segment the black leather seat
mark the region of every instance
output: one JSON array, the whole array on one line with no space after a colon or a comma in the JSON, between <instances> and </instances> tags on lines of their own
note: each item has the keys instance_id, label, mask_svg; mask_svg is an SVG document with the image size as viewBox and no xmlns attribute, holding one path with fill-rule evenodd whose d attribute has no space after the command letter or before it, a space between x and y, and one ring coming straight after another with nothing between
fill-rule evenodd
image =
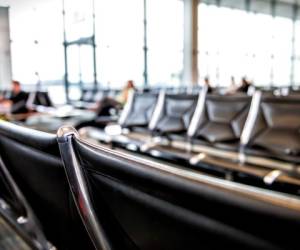
<instances>
[{"instance_id":1,"label":"black leather seat","mask_svg":"<svg viewBox=\"0 0 300 250\"><path fill-rule=\"evenodd\" d=\"M190 154L186 155L185 152L181 152L173 148L171 144L174 141L187 142L187 131L197 105L200 94L171 94L161 93L160 100L159 100L148 128L153 136L150 138L140 146L140 150L144 153L166 160L175 161L183 159L186 160L190 158Z\"/></svg>"},{"instance_id":2,"label":"black leather seat","mask_svg":"<svg viewBox=\"0 0 300 250\"><path fill-rule=\"evenodd\" d=\"M129 108L125 107L124 112L126 114L122 114L119 123L122 127L123 128L127 128L133 130L140 128L144 128L148 126L151 118L153 114L158 97L158 94L148 93L141 93L135 92L133 95L132 100L130 100Z\"/></svg>"},{"instance_id":3,"label":"black leather seat","mask_svg":"<svg viewBox=\"0 0 300 250\"><path fill-rule=\"evenodd\" d=\"M263 156L294 162L300 162L300 130L299 132L300 124L300 99L293 97L265 97L263 96L261 100L260 105L250 138L245 150L246 154Z\"/></svg>"},{"instance_id":4,"label":"black leather seat","mask_svg":"<svg viewBox=\"0 0 300 250\"><path fill-rule=\"evenodd\" d=\"M122 112L120 117L117 122L111 122L111 120L106 120L101 117L93 123L87 125L85 131L87 136L102 142L107 142L108 138L114 145L123 147L130 143L133 145L138 145L143 143L144 134L149 134L148 127L150 121L154 111L158 98L158 94L152 93L147 93L131 92L129 96L126 104ZM118 135L120 136L112 136L106 133L109 129L108 127L117 126L118 124L121 133L121 129L125 129L129 130L129 133ZM104 130L105 125L107 125L106 129ZM81 130L82 126L79 127Z\"/></svg>"},{"instance_id":5,"label":"black leather seat","mask_svg":"<svg viewBox=\"0 0 300 250\"><path fill-rule=\"evenodd\" d=\"M229 96L211 95L207 95L202 112L198 114L198 117L194 117L196 126L189 135L192 144L202 144L219 148L238 151L240 143L240 139L249 110L251 102L251 97L243 95Z\"/></svg>"},{"instance_id":6,"label":"black leather seat","mask_svg":"<svg viewBox=\"0 0 300 250\"><path fill-rule=\"evenodd\" d=\"M49 96L48 92L42 91L38 91L30 93L26 104L27 107L33 110L38 109L36 108L40 106L45 107L54 107L54 105Z\"/></svg>"},{"instance_id":7,"label":"black leather seat","mask_svg":"<svg viewBox=\"0 0 300 250\"><path fill-rule=\"evenodd\" d=\"M59 132L59 140L60 148L73 193L78 206L81 210L86 226L97 247L105 249L166 249L294 249L298 242L298 234L300 225L299 200L293 199L296 203L294 209L288 206L293 203L285 202L281 203L285 198L271 192L263 192L259 189L253 188L248 189L247 186L230 184L226 181L219 180L189 171L167 165L158 164L105 148L89 145L77 137L75 132L68 128L62 128Z\"/></svg>"},{"instance_id":8,"label":"black leather seat","mask_svg":"<svg viewBox=\"0 0 300 250\"><path fill-rule=\"evenodd\" d=\"M159 113L158 119L154 122L153 127L149 127L152 131L154 135L165 136L172 138L172 135L176 136L180 135L185 136L196 107L198 98L198 94L165 94L163 102L161 106L157 108L158 110L154 111Z\"/></svg>"},{"instance_id":9,"label":"black leather seat","mask_svg":"<svg viewBox=\"0 0 300 250\"><path fill-rule=\"evenodd\" d=\"M0 155L4 163L26 198L30 204L41 223L47 237L58 249L92 249L89 241L81 223L70 194L67 181L60 157L57 141L55 135L21 127L4 121L0 121Z\"/></svg>"},{"instance_id":10,"label":"black leather seat","mask_svg":"<svg viewBox=\"0 0 300 250\"><path fill-rule=\"evenodd\" d=\"M47 107L54 107L54 106L49 96L48 92L42 91L44 92L40 91L37 91L35 96L35 99L33 103L35 105L41 105Z\"/></svg>"}]
</instances>

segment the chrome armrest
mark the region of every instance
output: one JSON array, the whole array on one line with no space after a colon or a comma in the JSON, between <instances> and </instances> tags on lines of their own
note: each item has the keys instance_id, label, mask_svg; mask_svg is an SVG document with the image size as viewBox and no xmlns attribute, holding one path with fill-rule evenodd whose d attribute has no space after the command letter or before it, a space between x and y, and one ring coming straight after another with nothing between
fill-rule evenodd
<instances>
[{"instance_id":1,"label":"chrome armrest","mask_svg":"<svg viewBox=\"0 0 300 250\"><path fill-rule=\"evenodd\" d=\"M270 172L263 178L264 183L268 185L272 185L276 180L279 176L283 174L283 172L279 170L274 170Z\"/></svg>"},{"instance_id":2,"label":"chrome armrest","mask_svg":"<svg viewBox=\"0 0 300 250\"><path fill-rule=\"evenodd\" d=\"M161 145L169 145L170 143L167 139L160 137L154 137L152 138L147 142L140 146L140 149L142 152L146 152L155 147Z\"/></svg>"},{"instance_id":3,"label":"chrome armrest","mask_svg":"<svg viewBox=\"0 0 300 250\"><path fill-rule=\"evenodd\" d=\"M195 165L202 161L203 160L204 160L207 155L204 153L200 153L190 158L189 162L191 165Z\"/></svg>"}]
</instances>

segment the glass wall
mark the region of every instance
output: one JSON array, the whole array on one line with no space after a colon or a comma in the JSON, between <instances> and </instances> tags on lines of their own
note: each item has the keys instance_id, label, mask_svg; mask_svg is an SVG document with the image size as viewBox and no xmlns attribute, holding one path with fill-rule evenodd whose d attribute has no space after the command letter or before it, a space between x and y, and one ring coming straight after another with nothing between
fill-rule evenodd
<instances>
[{"instance_id":1,"label":"glass wall","mask_svg":"<svg viewBox=\"0 0 300 250\"><path fill-rule=\"evenodd\" d=\"M114 0L85 1L81 0L61 0L45 1L31 0L25 1L10 0L11 27L13 68L13 77L19 80L24 84L35 84L40 81L44 83L56 81L62 83L64 79L64 49L63 45L64 39L64 20L66 29L66 39L68 43L93 36L93 7L95 12L95 24L97 79L101 86L120 89L127 80L133 79L139 87L144 84L144 49L148 49L148 75L150 84L165 83L178 83L181 76L183 56L183 0L167 0L163 2L152 0L147 2L148 42L148 48L144 48L144 1L138 0L128 0L124 1ZM69 84L90 83L94 80L93 50L91 46L76 43L67 47L67 51L68 65L67 65ZM65 8L65 21L62 16L63 4ZM168 18L166 18L166 12L168 12Z\"/></svg>"},{"instance_id":2,"label":"glass wall","mask_svg":"<svg viewBox=\"0 0 300 250\"><path fill-rule=\"evenodd\" d=\"M62 43L63 41L63 30L61 2L60 0L44 1L16 1L11 1L10 10L10 30L11 42L12 64L12 72L13 78L20 81L24 84L36 84L39 80L44 81L51 81L62 80L64 73L64 56Z\"/></svg>"},{"instance_id":3,"label":"glass wall","mask_svg":"<svg viewBox=\"0 0 300 250\"><path fill-rule=\"evenodd\" d=\"M181 79L183 67L183 29L184 23L183 19L184 9L184 1L176 0L149 0L147 3L147 16L148 38L148 73L150 85L169 84L177 86L181 83Z\"/></svg>"},{"instance_id":4,"label":"glass wall","mask_svg":"<svg viewBox=\"0 0 300 250\"><path fill-rule=\"evenodd\" d=\"M0 89L6 88L10 84L11 80L11 65L10 46L9 25L9 19L8 10L10 10L6 7L0 7Z\"/></svg>"},{"instance_id":5,"label":"glass wall","mask_svg":"<svg viewBox=\"0 0 300 250\"><path fill-rule=\"evenodd\" d=\"M134 80L137 85L142 85L143 83L144 60L143 53L143 39L144 35L143 24L143 0L128 0L124 1L116 0L100 0L95 2L96 22L97 65L98 79L104 86L115 88L119 88L123 86L125 81L130 80Z\"/></svg>"},{"instance_id":6,"label":"glass wall","mask_svg":"<svg viewBox=\"0 0 300 250\"><path fill-rule=\"evenodd\" d=\"M95 13L96 70L98 83L104 87L121 88L126 80L133 79L139 87L144 84L145 50L147 53L147 72L149 85L168 84L175 86L182 84L184 33L184 0L146 0L147 48L144 42L144 0L65 0L65 9L66 41L72 41L93 36L93 9ZM232 75L237 83L245 75L257 85L266 86L300 85L300 15L298 10L298 18L292 5L266 0L202 0L198 8L198 63L200 80L208 75L214 85L225 86L230 84ZM13 77L25 84L35 84L40 81L45 84L52 83L63 85L65 69L64 64L63 29L62 0L41 1L37 0L9 0L10 16L11 46ZM69 79L71 83L92 83L94 79L94 52L92 46L84 44L68 46L67 50Z\"/></svg>"},{"instance_id":7,"label":"glass wall","mask_svg":"<svg viewBox=\"0 0 300 250\"><path fill-rule=\"evenodd\" d=\"M295 38L294 45L295 43L294 50L294 58L293 63L294 61L293 68L293 75L294 85L299 86L300 86L300 45L299 47L300 41L300 13L298 8L298 13L297 20L294 24Z\"/></svg>"},{"instance_id":8,"label":"glass wall","mask_svg":"<svg viewBox=\"0 0 300 250\"><path fill-rule=\"evenodd\" d=\"M63 0L64 16L64 39L66 40L67 70L68 82L70 86L68 90L70 99L76 99L80 98L81 93L80 89L92 86L94 82L94 53L92 36L94 35L93 26L93 13L94 9L93 0Z\"/></svg>"},{"instance_id":9,"label":"glass wall","mask_svg":"<svg viewBox=\"0 0 300 250\"><path fill-rule=\"evenodd\" d=\"M199 16L198 20L199 50L199 69L200 79L208 76L213 84L221 86L229 86L232 76L238 84L240 80L244 75L256 85L261 86L286 86L295 83L297 76L294 72L297 67L297 59L293 65L293 16L294 10L292 5L277 3L273 4L269 1L256 0L250 1L248 7L246 1L242 0L237 1L221 0L218 5L212 1L206 1L199 4L198 10Z\"/></svg>"}]
</instances>

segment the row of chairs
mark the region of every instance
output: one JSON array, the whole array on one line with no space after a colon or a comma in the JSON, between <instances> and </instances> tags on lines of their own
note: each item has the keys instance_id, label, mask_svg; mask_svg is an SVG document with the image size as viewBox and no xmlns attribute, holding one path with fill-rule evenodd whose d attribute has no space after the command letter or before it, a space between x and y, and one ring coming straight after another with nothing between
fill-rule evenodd
<instances>
[{"instance_id":1,"label":"row of chairs","mask_svg":"<svg viewBox=\"0 0 300 250\"><path fill-rule=\"evenodd\" d=\"M30 110L34 110L38 109L39 106L46 107L54 107L54 105L50 98L48 94L48 92L42 91L36 91L32 92L27 92L26 95L26 99L22 100L18 102L13 105L10 111L11 114L19 114L26 113ZM5 99L9 99L12 95L11 91L2 91L1 93L0 91L0 96L4 98Z\"/></svg>"},{"instance_id":2,"label":"row of chairs","mask_svg":"<svg viewBox=\"0 0 300 250\"><path fill-rule=\"evenodd\" d=\"M206 167L208 162L213 168L224 169L226 173L233 171L251 173L261 177L265 184L269 185L274 184L283 174L298 179L299 175L300 149L299 131L300 123L300 99L296 97L277 97L265 95L258 91L251 97L243 94L228 96L224 96L208 94L203 88L198 95L167 94L163 90L160 94L146 93L132 93L116 126L110 124L103 130L92 128L85 128L85 136L142 153L168 160L185 162L191 166ZM266 172L259 171L255 174L252 169L260 169ZM297 192L299 184L297 180L297 188L293 191ZM217 163L213 159L218 159Z\"/></svg>"},{"instance_id":3,"label":"row of chairs","mask_svg":"<svg viewBox=\"0 0 300 250\"><path fill-rule=\"evenodd\" d=\"M109 97L113 98L119 94L122 91L118 89L83 89L81 96L79 101L83 103L94 103L100 101L105 97ZM198 92L202 88L198 84L193 86L189 86L169 87L148 87L140 88L136 91L143 93L158 93L163 90L169 94L194 94ZM267 88L261 88L252 86L254 87L249 92L249 96L257 89L269 94L270 95L280 96L295 95L299 95L299 90L287 87L278 88L278 87L271 88L265 89ZM218 94L227 93L226 88L219 87L214 89L214 93ZM74 102L77 106L79 102Z\"/></svg>"},{"instance_id":4,"label":"row of chairs","mask_svg":"<svg viewBox=\"0 0 300 250\"><path fill-rule=\"evenodd\" d=\"M42 225L47 237L60 249L105 249L218 249L222 248L237 249L295 249L298 243L298 231L300 227L300 203L298 198L222 180L169 164L161 163L121 151L98 145L93 145L82 139L74 129L67 127L59 129L57 136L43 132L25 128L5 122L0 122L0 154L2 167L7 169L32 207ZM1 196L5 195L4 189L0 184ZM87 234L93 243L93 247L89 242ZM22 223L26 224L26 219Z\"/></svg>"},{"instance_id":5,"label":"row of chairs","mask_svg":"<svg viewBox=\"0 0 300 250\"><path fill-rule=\"evenodd\" d=\"M71 103L78 108L87 108L94 107L94 105L93 104L98 102L102 100L106 97L115 98L121 91L122 90L114 89L83 89L82 92L81 96L79 101L75 101ZM172 94L176 94L181 93L181 94L188 93L197 93L201 87L199 86L189 87L181 86L183 87L179 87L151 88L141 88L137 90L138 92L143 93L158 93L163 89L167 92Z\"/></svg>"}]
</instances>

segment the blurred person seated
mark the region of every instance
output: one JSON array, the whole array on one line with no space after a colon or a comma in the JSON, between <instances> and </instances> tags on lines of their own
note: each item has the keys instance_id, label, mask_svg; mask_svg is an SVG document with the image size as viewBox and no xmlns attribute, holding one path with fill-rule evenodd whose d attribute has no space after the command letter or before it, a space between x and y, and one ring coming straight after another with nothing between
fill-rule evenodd
<instances>
[{"instance_id":1,"label":"blurred person seated","mask_svg":"<svg viewBox=\"0 0 300 250\"><path fill-rule=\"evenodd\" d=\"M125 87L123 88L121 92L116 98L117 101L122 105L124 105L127 101L130 91L131 92L137 89L135 88L133 80L128 80L126 83Z\"/></svg>"},{"instance_id":2,"label":"blurred person seated","mask_svg":"<svg viewBox=\"0 0 300 250\"><path fill-rule=\"evenodd\" d=\"M239 86L236 85L238 84L236 84L234 76L231 76L230 81L230 85L224 92L225 95L229 95L234 94L239 91Z\"/></svg>"},{"instance_id":3,"label":"blurred person seated","mask_svg":"<svg viewBox=\"0 0 300 250\"><path fill-rule=\"evenodd\" d=\"M237 90L237 91L245 93L248 93L249 89L252 85L252 84L249 80L248 81L246 77L242 77L241 81L241 85L240 86Z\"/></svg>"},{"instance_id":4,"label":"blurred person seated","mask_svg":"<svg viewBox=\"0 0 300 250\"><path fill-rule=\"evenodd\" d=\"M26 104L29 94L24 91L21 88L20 82L14 80L13 82L12 80L11 93L11 94L9 98L4 98L3 96L1 100L0 98L0 104L4 107L10 110L10 113L14 114L27 113L28 111L27 106L26 108Z\"/></svg>"},{"instance_id":5,"label":"blurred person seated","mask_svg":"<svg viewBox=\"0 0 300 250\"><path fill-rule=\"evenodd\" d=\"M207 75L204 79L204 86L208 87L207 88L207 93L212 93L213 91L213 89L211 85L210 80L208 76Z\"/></svg>"},{"instance_id":6,"label":"blurred person seated","mask_svg":"<svg viewBox=\"0 0 300 250\"><path fill-rule=\"evenodd\" d=\"M96 111L99 117L100 116L109 116L111 115L110 110L113 109L120 109L124 106L128 99L129 93L135 90L134 82L132 80L128 80L126 83L125 87L124 87L119 95L114 99L110 97L106 97L101 100L98 104L98 107Z\"/></svg>"},{"instance_id":7,"label":"blurred person seated","mask_svg":"<svg viewBox=\"0 0 300 250\"><path fill-rule=\"evenodd\" d=\"M134 82L132 80L128 80L125 86L122 90L120 94L114 98L110 97L106 97L102 99L102 100L98 102L98 107L94 110L97 114L97 118L92 120L83 122L79 124L77 124L76 129L80 130L79 129L90 126L94 126L99 128L103 128L110 122L115 121L116 117L115 114L118 114L118 111L123 108L123 107L127 101L129 96L131 92L135 90Z\"/></svg>"}]
</instances>

